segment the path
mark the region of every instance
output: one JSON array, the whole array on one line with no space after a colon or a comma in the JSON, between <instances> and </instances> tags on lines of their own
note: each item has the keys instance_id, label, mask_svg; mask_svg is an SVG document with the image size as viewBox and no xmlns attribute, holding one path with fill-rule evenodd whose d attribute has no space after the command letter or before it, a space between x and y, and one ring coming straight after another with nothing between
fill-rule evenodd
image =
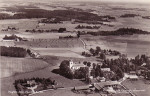
<instances>
[{"instance_id":1,"label":"path","mask_svg":"<svg viewBox=\"0 0 150 96\"><path fill-rule=\"evenodd\" d=\"M124 76L120 82L119 80L119 83L123 88L129 92L130 95L131 93L131 96L137 96L135 94L130 91L127 87L122 84L121 83L127 79L127 74L125 72Z\"/></svg>"},{"instance_id":2,"label":"path","mask_svg":"<svg viewBox=\"0 0 150 96\"><path fill-rule=\"evenodd\" d=\"M80 37L79 40L83 43L84 47L85 50L86 48L86 44Z\"/></svg>"}]
</instances>

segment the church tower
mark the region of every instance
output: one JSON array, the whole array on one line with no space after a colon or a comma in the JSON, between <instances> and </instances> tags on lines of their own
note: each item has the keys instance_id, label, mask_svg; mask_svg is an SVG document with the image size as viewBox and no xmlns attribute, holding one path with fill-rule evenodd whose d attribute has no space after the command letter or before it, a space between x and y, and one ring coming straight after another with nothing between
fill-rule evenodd
<instances>
[{"instance_id":1,"label":"church tower","mask_svg":"<svg viewBox=\"0 0 150 96\"><path fill-rule=\"evenodd\" d=\"M70 60L69 63L70 70L72 68L73 64L74 64L72 60Z\"/></svg>"}]
</instances>

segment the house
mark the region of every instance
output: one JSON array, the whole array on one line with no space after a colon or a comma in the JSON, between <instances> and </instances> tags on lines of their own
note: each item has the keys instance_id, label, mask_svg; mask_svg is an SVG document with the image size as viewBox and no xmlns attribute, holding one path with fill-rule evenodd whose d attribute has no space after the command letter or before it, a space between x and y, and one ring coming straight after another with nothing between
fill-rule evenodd
<instances>
[{"instance_id":1,"label":"house","mask_svg":"<svg viewBox=\"0 0 150 96\"><path fill-rule=\"evenodd\" d=\"M22 41L28 41L27 38L22 38Z\"/></svg>"},{"instance_id":2,"label":"house","mask_svg":"<svg viewBox=\"0 0 150 96\"><path fill-rule=\"evenodd\" d=\"M138 67L136 71L137 75L144 75L145 72L149 70L147 68L142 66L143 67ZM143 62L143 64L144 64L144 63Z\"/></svg>"},{"instance_id":3,"label":"house","mask_svg":"<svg viewBox=\"0 0 150 96\"><path fill-rule=\"evenodd\" d=\"M93 84L102 88L105 87L111 87L118 86L120 84L116 81L109 81L105 82L95 83Z\"/></svg>"},{"instance_id":4,"label":"house","mask_svg":"<svg viewBox=\"0 0 150 96\"><path fill-rule=\"evenodd\" d=\"M107 89L105 89L106 92L111 94L115 94L117 92L112 88L114 87L107 87Z\"/></svg>"},{"instance_id":5,"label":"house","mask_svg":"<svg viewBox=\"0 0 150 96\"><path fill-rule=\"evenodd\" d=\"M138 80L138 76L134 75L129 75L128 79L133 80Z\"/></svg>"},{"instance_id":6,"label":"house","mask_svg":"<svg viewBox=\"0 0 150 96\"><path fill-rule=\"evenodd\" d=\"M144 63L140 66L146 66L146 63Z\"/></svg>"},{"instance_id":7,"label":"house","mask_svg":"<svg viewBox=\"0 0 150 96\"><path fill-rule=\"evenodd\" d=\"M106 82L94 83L95 91L107 91L109 93L113 93L110 91L113 91L114 93L114 91L113 87L117 87L119 84L119 83L115 81L110 81L112 82Z\"/></svg>"},{"instance_id":8,"label":"house","mask_svg":"<svg viewBox=\"0 0 150 96\"><path fill-rule=\"evenodd\" d=\"M96 80L100 82L105 82L106 80L106 78L104 77L98 77L100 76L96 77Z\"/></svg>"},{"instance_id":9,"label":"house","mask_svg":"<svg viewBox=\"0 0 150 96\"><path fill-rule=\"evenodd\" d=\"M130 71L127 77L128 79L133 80L138 80L138 76L136 75L136 71Z\"/></svg>"},{"instance_id":10,"label":"house","mask_svg":"<svg viewBox=\"0 0 150 96\"><path fill-rule=\"evenodd\" d=\"M83 86L80 86L74 87L74 90L85 90L89 89L89 86L87 85Z\"/></svg>"},{"instance_id":11,"label":"house","mask_svg":"<svg viewBox=\"0 0 150 96\"><path fill-rule=\"evenodd\" d=\"M36 85L36 84L35 80L28 80L27 83L28 84L31 86Z\"/></svg>"},{"instance_id":12,"label":"house","mask_svg":"<svg viewBox=\"0 0 150 96\"><path fill-rule=\"evenodd\" d=\"M144 77L146 78L144 79L150 80L150 71L148 71L150 70L146 71Z\"/></svg>"},{"instance_id":13,"label":"house","mask_svg":"<svg viewBox=\"0 0 150 96\"><path fill-rule=\"evenodd\" d=\"M101 68L101 71L110 71L110 68Z\"/></svg>"},{"instance_id":14,"label":"house","mask_svg":"<svg viewBox=\"0 0 150 96\"><path fill-rule=\"evenodd\" d=\"M8 26L7 28L1 30L4 31L10 31L19 30L19 28L12 27Z\"/></svg>"},{"instance_id":15,"label":"house","mask_svg":"<svg viewBox=\"0 0 150 96\"><path fill-rule=\"evenodd\" d=\"M131 71L130 70L129 75L136 75L136 71Z\"/></svg>"},{"instance_id":16,"label":"house","mask_svg":"<svg viewBox=\"0 0 150 96\"><path fill-rule=\"evenodd\" d=\"M13 34L14 35L9 36L5 35L5 38L4 36L3 41L18 41L22 40L22 38L17 36Z\"/></svg>"}]
</instances>

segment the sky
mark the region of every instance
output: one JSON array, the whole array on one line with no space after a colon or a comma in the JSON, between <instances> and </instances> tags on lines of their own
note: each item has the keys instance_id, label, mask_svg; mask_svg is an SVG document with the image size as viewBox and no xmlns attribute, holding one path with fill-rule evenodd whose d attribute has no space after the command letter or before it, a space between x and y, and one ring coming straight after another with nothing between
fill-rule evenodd
<instances>
[{"instance_id":1,"label":"sky","mask_svg":"<svg viewBox=\"0 0 150 96\"><path fill-rule=\"evenodd\" d=\"M72 0L75 1L104 1L111 2L109 1L114 2L140 2L143 3L141 2L146 3L150 3L150 0ZM71 0L66 0L69 1L73 1ZM64 0L60 0L62 1Z\"/></svg>"},{"instance_id":2,"label":"sky","mask_svg":"<svg viewBox=\"0 0 150 96\"><path fill-rule=\"evenodd\" d=\"M133 2L146 3L150 3L150 0L2 0L3 1L38 1L36 2L40 1L40 2L44 1L42 2L47 1L80 1L84 2L88 1L92 2L91 1L93 2L94 1L102 1L111 2L109 1L114 2L130 2L128 3ZM0 1L1 1L1 0L0 0Z\"/></svg>"},{"instance_id":3,"label":"sky","mask_svg":"<svg viewBox=\"0 0 150 96\"><path fill-rule=\"evenodd\" d=\"M1 3L3 3L12 4L9 2L13 1L17 2L15 1L19 2L17 1L24 3L30 2L43 3L57 2L61 2L66 1L73 2L71 1L76 2L76 1L79 2L105 2L118 3L116 2L121 3L130 3L143 4L148 4L149 5L150 4L150 0L0 0ZM0 5L1 7L1 4Z\"/></svg>"}]
</instances>

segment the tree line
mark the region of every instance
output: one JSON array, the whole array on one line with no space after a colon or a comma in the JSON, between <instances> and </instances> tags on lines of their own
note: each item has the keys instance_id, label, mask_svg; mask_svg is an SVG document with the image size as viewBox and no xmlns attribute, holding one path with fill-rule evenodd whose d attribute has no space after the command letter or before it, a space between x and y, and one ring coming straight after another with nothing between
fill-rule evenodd
<instances>
[{"instance_id":1,"label":"tree line","mask_svg":"<svg viewBox=\"0 0 150 96\"><path fill-rule=\"evenodd\" d=\"M97 45L96 49L90 48L89 52L91 53L84 52L86 51L82 52L83 57L84 56L89 57L92 55L93 56L99 56L100 59L106 59L106 56L104 55L111 55L116 56L122 54L118 51L109 49L110 50L102 49L98 46Z\"/></svg>"},{"instance_id":2,"label":"tree line","mask_svg":"<svg viewBox=\"0 0 150 96\"><path fill-rule=\"evenodd\" d=\"M89 26L79 25L74 28L79 29L99 29L101 27L99 26Z\"/></svg>"},{"instance_id":3,"label":"tree line","mask_svg":"<svg viewBox=\"0 0 150 96\"><path fill-rule=\"evenodd\" d=\"M119 28L118 30L114 31L105 31L91 32L87 32L87 34L90 34L94 36L102 35L103 36L116 35L114 36L123 35L127 35L140 34L150 34L149 32L138 29L132 28Z\"/></svg>"},{"instance_id":4,"label":"tree line","mask_svg":"<svg viewBox=\"0 0 150 96\"><path fill-rule=\"evenodd\" d=\"M19 47L10 47L0 46L1 52L0 51L1 55L1 56L5 56L14 57L24 57L28 54L27 53L26 49Z\"/></svg>"}]
</instances>

